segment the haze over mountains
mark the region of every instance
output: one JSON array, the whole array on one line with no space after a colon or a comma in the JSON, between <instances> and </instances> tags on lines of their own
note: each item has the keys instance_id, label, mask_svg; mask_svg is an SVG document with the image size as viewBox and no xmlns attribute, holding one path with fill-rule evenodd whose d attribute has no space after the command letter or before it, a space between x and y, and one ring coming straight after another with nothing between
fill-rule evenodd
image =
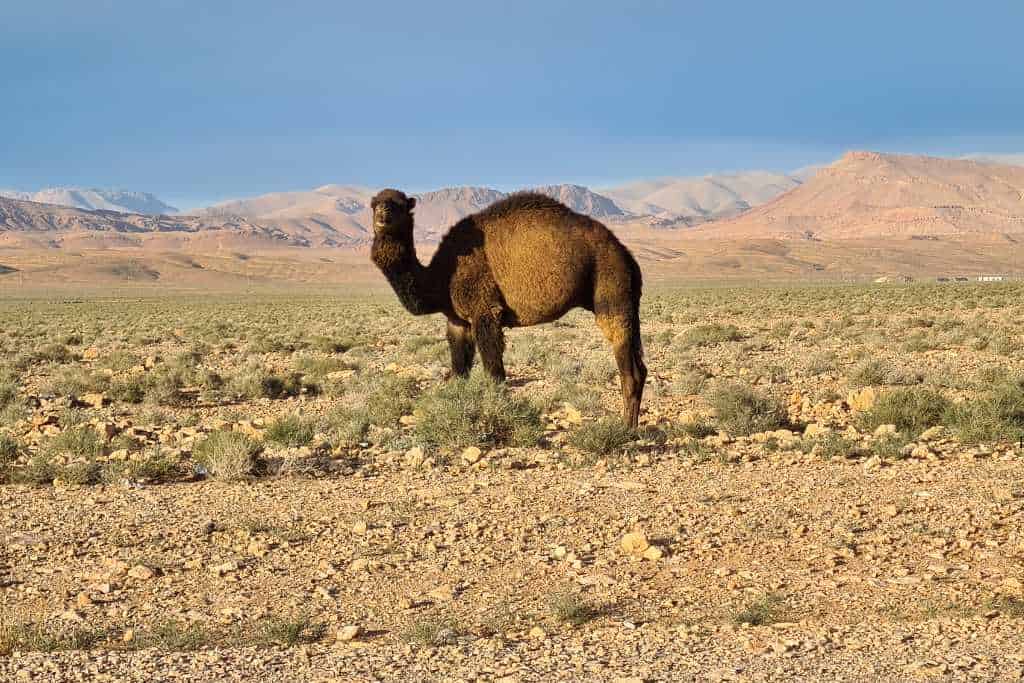
<instances>
[{"instance_id":1,"label":"haze over mountains","mask_svg":"<svg viewBox=\"0 0 1024 683\"><path fill-rule=\"evenodd\" d=\"M1024 267L1024 167L1003 163L1004 158L954 159L852 151L832 164L788 174L757 172L638 182L597 191L577 185L555 185L536 188L604 222L631 247L650 272L678 273L696 277L851 276L868 273L947 272L1015 272ZM42 280L56 273L82 283L121 277L120 273L146 273L166 281L197 282L198 269L209 279L216 273L262 272L266 278L336 281L359 271L373 278L363 250L372 238L369 204L374 188L328 185L307 191L274 193L217 204L188 215L150 215L78 208L0 197L0 277L8 282L12 272L34 272ZM416 235L426 253L451 224L507 195L495 188L455 187L417 194ZM132 266L110 266L116 260L130 259Z\"/></svg>"}]
</instances>

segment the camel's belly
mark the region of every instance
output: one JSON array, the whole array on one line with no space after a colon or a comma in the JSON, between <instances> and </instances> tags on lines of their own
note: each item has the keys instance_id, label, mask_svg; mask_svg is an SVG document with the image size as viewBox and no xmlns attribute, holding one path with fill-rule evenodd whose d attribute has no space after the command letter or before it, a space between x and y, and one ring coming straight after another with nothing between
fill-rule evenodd
<instances>
[{"instance_id":1,"label":"camel's belly","mask_svg":"<svg viewBox=\"0 0 1024 683\"><path fill-rule=\"evenodd\" d=\"M570 248L574 245L558 240L555 235L535 234L528 240L519 240L487 250L488 260L511 317L509 324L526 326L549 322L559 318L572 308L591 305L592 287L592 270L591 259L584 250Z\"/></svg>"}]
</instances>

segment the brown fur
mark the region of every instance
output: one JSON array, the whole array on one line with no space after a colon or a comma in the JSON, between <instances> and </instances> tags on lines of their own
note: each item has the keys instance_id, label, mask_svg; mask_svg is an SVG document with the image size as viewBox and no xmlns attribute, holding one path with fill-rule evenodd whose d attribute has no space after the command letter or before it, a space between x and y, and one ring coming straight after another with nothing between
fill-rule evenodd
<instances>
[{"instance_id":1,"label":"brown fur","mask_svg":"<svg viewBox=\"0 0 1024 683\"><path fill-rule=\"evenodd\" d=\"M647 371L642 360L639 311L642 284L639 266L627 249L601 222L577 213L552 198L536 193L517 193L457 222L446 234L428 266L418 263L413 243L413 211L416 200L389 188L373 197L374 235L371 257L390 282L403 305L414 315L442 313L448 318L447 332L454 375L468 375L476 348L487 372L499 381L505 379L503 327L530 326L558 319L575 306L594 312L600 329L613 347L621 381L625 420L636 428Z\"/></svg>"}]
</instances>

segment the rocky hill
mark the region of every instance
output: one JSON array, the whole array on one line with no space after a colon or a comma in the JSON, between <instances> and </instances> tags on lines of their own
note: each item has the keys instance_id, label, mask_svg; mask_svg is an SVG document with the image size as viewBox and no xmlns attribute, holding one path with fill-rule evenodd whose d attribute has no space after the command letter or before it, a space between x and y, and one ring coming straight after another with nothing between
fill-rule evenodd
<instances>
[{"instance_id":1,"label":"rocky hill","mask_svg":"<svg viewBox=\"0 0 1024 683\"><path fill-rule=\"evenodd\" d=\"M734 219L706 225L690 233L710 238L758 237L815 239L902 238L927 238L943 236L992 236L1024 233L1024 167L980 161L862 152L850 152L794 189Z\"/></svg>"}]
</instances>

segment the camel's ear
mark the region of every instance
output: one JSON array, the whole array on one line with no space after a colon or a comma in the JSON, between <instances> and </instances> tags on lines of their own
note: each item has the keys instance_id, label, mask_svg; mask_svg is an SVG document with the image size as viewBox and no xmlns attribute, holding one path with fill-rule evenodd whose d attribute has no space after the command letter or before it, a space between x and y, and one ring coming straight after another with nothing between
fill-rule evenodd
<instances>
[{"instance_id":1,"label":"camel's ear","mask_svg":"<svg viewBox=\"0 0 1024 683\"><path fill-rule=\"evenodd\" d=\"M416 201L415 197L409 197L407 200L407 209L411 211L415 206L416 205Z\"/></svg>"}]
</instances>

